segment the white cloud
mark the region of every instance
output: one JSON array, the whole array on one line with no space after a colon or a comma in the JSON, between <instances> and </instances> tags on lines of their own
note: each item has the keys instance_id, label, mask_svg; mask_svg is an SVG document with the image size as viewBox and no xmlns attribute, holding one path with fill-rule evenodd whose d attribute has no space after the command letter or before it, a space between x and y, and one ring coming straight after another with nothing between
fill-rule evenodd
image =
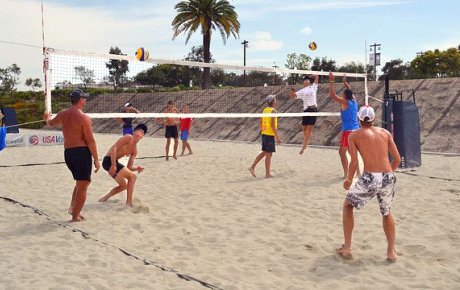
<instances>
[{"instance_id":1,"label":"white cloud","mask_svg":"<svg viewBox=\"0 0 460 290\"><path fill-rule=\"evenodd\" d=\"M291 3L287 5L284 2L283 5L271 6L271 10L282 11L311 11L331 9L353 9L374 7L394 5L405 3L404 1L319 1L316 3L305 3L305 1L295 3Z\"/></svg>"},{"instance_id":2,"label":"white cloud","mask_svg":"<svg viewBox=\"0 0 460 290\"><path fill-rule=\"evenodd\" d=\"M308 36L309 35L312 33L312 29L309 27L305 27L301 29L301 33L302 33Z\"/></svg>"},{"instance_id":3,"label":"white cloud","mask_svg":"<svg viewBox=\"0 0 460 290\"><path fill-rule=\"evenodd\" d=\"M256 32L255 32L253 38L252 36L252 41L249 42L249 46L252 51L275 51L279 49L284 45L281 41L274 40L269 32L265 32L260 31Z\"/></svg>"}]
</instances>

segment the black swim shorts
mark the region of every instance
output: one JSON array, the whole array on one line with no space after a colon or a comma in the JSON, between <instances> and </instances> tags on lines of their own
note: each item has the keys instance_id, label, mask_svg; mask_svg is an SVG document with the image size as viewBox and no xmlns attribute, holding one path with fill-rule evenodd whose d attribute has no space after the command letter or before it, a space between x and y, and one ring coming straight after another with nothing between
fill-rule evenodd
<instances>
[{"instance_id":1,"label":"black swim shorts","mask_svg":"<svg viewBox=\"0 0 460 290\"><path fill-rule=\"evenodd\" d=\"M65 163L69 169L72 173L74 180L82 180L91 181L92 160L92 156L90 151L88 147L75 147L73 148L66 148L64 152Z\"/></svg>"},{"instance_id":2,"label":"black swim shorts","mask_svg":"<svg viewBox=\"0 0 460 290\"><path fill-rule=\"evenodd\" d=\"M166 126L165 131L165 138L172 138L177 139L178 137L178 131L177 126L173 125L174 126Z\"/></svg>"},{"instance_id":3,"label":"black swim shorts","mask_svg":"<svg viewBox=\"0 0 460 290\"><path fill-rule=\"evenodd\" d=\"M302 117L302 124L303 126L310 125L315 125L316 123L317 116L306 116ZM304 112L318 112L318 109L315 107L310 107L303 111Z\"/></svg>"},{"instance_id":4,"label":"black swim shorts","mask_svg":"<svg viewBox=\"0 0 460 290\"><path fill-rule=\"evenodd\" d=\"M104 169L105 170L109 172L111 165L112 165L111 158L110 156L105 156L103 159L102 165ZM115 178L119 171L125 167L124 165L118 162L118 159L116 162L116 172L114 176Z\"/></svg>"}]
</instances>

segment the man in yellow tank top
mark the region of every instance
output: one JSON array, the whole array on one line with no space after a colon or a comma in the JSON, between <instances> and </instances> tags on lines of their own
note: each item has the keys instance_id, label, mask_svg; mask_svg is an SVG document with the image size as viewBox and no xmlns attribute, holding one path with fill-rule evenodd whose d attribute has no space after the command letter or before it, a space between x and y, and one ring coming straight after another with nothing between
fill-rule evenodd
<instances>
[{"instance_id":1,"label":"man in yellow tank top","mask_svg":"<svg viewBox=\"0 0 460 290\"><path fill-rule=\"evenodd\" d=\"M254 177L256 177L255 172L255 168L258 163L265 157L266 176L264 177L269 178L273 177L270 173L271 158L273 153L275 152L275 138L277 144L281 144L281 140L278 134L277 129L278 122L277 121L277 117L262 117L260 121L262 140L262 151L255 159L253 163L249 169L250 174ZM266 98L268 105L263 112L264 114L277 113L275 108L276 104L276 95L270 95Z\"/></svg>"}]
</instances>

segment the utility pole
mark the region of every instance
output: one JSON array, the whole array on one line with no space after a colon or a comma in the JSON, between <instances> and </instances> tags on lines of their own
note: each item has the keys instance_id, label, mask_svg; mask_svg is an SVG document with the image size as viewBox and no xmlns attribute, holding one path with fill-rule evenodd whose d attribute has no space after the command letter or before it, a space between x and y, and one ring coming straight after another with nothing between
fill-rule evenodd
<instances>
[{"instance_id":1,"label":"utility pole","mask_svg":"<svg viewBox=\"0 0 460 290\"><path fill-rule=\"evenodd\" d=\"M276 62L273 62L274 65L272 66L274 70L274 77L273 84L276 85L276 70L279 66L276 65Z\"/></svg>"},{"instance_id":2,"label":"utility pole","mask_svg":"<svg viewBox=\"0 0 460 290\"><path fill-rule=\"evenodd\" d=\"M246 48L248 47L248 43L250 43L246 40L244 40L241 44L243 45L244 49L244 66L246 66ZM243 85L244 86L246 86L246 70L244 70Z\"/></svg>"},{"instance_id":3,"label":"utility pole","mask_svg":"<svg viewBox=\"0 0 460 290\"><path fill-rule=\"evenodd\" d=\"M373 52L374 71L375 79L376 81L377 79L377 71L376 66L379 65L380 65L380 53L377 53L377 47L379 51L380 49L381 44L379 44L374 43L374 44L369 46L371 47L370 51ZM379 57L378 62L377 60L377 56Z\"/></svg>"}]
</instances>

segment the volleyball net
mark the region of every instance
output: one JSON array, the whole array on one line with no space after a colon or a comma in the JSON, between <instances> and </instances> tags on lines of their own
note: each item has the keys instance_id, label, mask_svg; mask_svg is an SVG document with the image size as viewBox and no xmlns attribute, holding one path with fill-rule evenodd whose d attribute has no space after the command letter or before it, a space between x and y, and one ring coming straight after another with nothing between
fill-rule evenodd
<instances>
[{"instance_id":1,"label":"volleyball net","mask_svg":"<svg viewBox=\"0 0 460 290\"><path fill-rule=\"evenodd\" d=\"M338 112L303 113L300 106L288 101L291 90L301 90L304 75L321 75L326 83L329 72L289 69L274 67L253 67L223 64L186 61L182 60L148 59L141 62L134 56L85 52L45 48L44 68L46 83L46 110L55 113L70 106L69 94L74 88L79 88L90 94L85 111L91 118L121 118L125 117L144 118L172 117L213 118L234 118L261 117L267 95L276 95L278 102L277 113L270 116L286 117L310 116L339 116ZM347 77L364 81L364 95L367 96L367 79L365 74L334 72L338 81L344 73ZM173 101L180 112L186 104L189 108L189 114L165 113L168 101ZM140 113L128 113L123 109L128 103L137 109ZM321 97L318 91L318 98L329 98L328 93ZM364 103L368 104L366 96Z\"/></svg>"}]
</instances>

